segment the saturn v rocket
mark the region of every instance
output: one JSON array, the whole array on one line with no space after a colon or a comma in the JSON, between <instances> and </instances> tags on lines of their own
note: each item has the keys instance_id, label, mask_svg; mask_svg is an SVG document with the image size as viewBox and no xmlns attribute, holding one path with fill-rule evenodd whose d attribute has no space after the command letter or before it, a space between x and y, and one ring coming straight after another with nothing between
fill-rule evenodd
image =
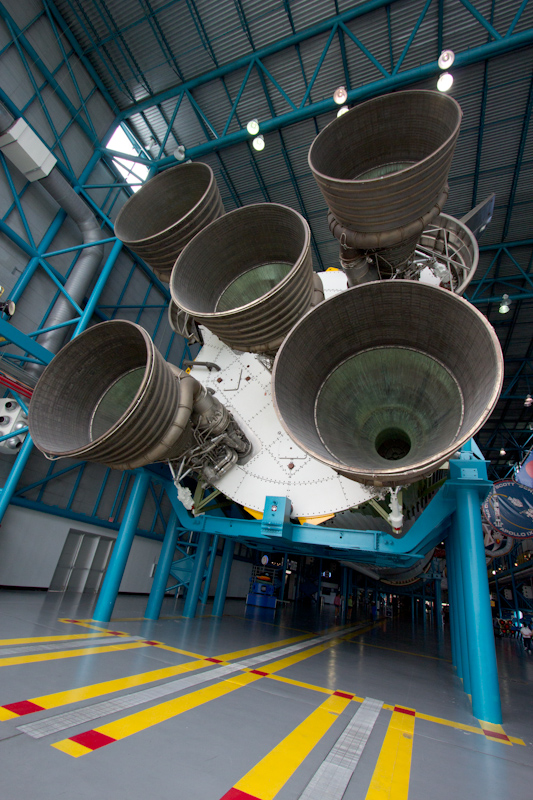
<instances>
[{"instance_id":1,"label":"saturn v rocket","mask_svg":"<svg viewBox=\"0 0 533 800\"><path fill-rule=\"evenodd\" d=\"M171 286L170 323L176 331L204 345L190 375L165 362L142 327L120 320L93 326L62 349L40 377L30 405L29 427L36 446L50 457L78 457L125 470L158 461L170 463L177 484L191 472L247 508L261 512L267 494L289 496L295 517L315 520L365 503L380 491L410 484L435 472L481 428L497 402L503 380L503 361L498 339L485 317L460 296L473 276L478 260L477 240L465 224L441 212L448 195L447 179L460 126L461 109L455 100L435 91L405 91L363 102L325 127L310 147L309 165L329 209L328 224L340 247L340 264L326 273L313 272L308 224L295 210L273 203L251 205L225 214L213 174L206 164L186 162L150 179L121 209L115 227L117 236Z\"/></svg>"}]
</instances>

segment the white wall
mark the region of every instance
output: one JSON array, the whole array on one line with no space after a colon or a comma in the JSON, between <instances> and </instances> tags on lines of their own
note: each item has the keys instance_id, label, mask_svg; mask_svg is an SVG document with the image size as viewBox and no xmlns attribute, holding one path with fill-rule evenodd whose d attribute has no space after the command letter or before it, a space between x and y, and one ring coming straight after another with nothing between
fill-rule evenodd
<instances>
[{"instance_id":1,"label":"white wall","mask_svg":"<svg viewBox=\"0 0 533 800\"><path fill-rule=\"evenodd\" d=\"M32 510L9 505L0 529L0 585L39 588L48 588L70 529L101 535L115 539L116 531L105 529ZM158 560L161 547L159 542L140 537L135 537L122 582L119 590L123 592L141 592L149 593L152 583L150 575L152 564Z\"/></svg>"},{"instance_id":2,"label":"white wall","mask_svg":"<svg viewBox=\"0 0 533 800\"><path fill-rule=\"evenodd\" d=\"M0 585L48 589L68 534L71 529L116 539L116 531L74 521L21 507L9 505L0 528ZM153 579L150 575L159 559L161 544L154 540L135 536L119 592L150 593ZM227 597L245 597L248 592L251 569L251 563L233 560ZM209 593L212 597L215 593L220 566L221 556L216 559ZM170 585L175 582L171 577Z\"/></svg>"}]
</instances>

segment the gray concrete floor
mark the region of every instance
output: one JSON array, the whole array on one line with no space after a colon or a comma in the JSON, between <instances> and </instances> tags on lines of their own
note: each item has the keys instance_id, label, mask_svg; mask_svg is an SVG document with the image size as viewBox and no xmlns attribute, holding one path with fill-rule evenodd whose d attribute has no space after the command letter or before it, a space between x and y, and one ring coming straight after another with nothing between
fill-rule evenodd
<instances>
[{"instance_id":1,"label":"gray concrete floor","mask_svg":"<svg viewBox=\"0 0 533 800\"><path fill-rule=\"evenodd\" d=\"M470 800L530 798L533 772L533 656L526 656L517 640L496 640L505 733L526 743L509 746L467 729L480 727L452 667L448 631L439 636L428 621L426 626L391 619L371 627L361 613L348 624L364 630L349 640L332 638L321 651L306 657L312 639L298 653L300 657L276 674L294 680L293 684L265 677L158 722L157 709L168 700L217 687L225 678L209 677L217 663L194 671L0 721L1 800L75 797L79 800L142 800L164 796L186 800L218 800L327 699L326 689L377 699L390 706L405 706L437 720L415 719L408 800L463 798ZM120 637L111 637L103 644L118 645L123 649L69 657L50 657L78 650L69 641L10 643L5 640L98 633L95 629L60 619L90 620L95 596L0 590L0 706L191 662L196 657L212 657L266 645L267 649L247 657L263 656L256 670L281 658L278 642L304 635L344 634L334 624L333 611L326 607L318 616L313 609L288 606L276 615L246 609L243 601L228 601L222 620L210 617L210 605L202 607L196 620L182 619L183 602L166 598L159 622L142 621L147 597L119 596L109 629L185 651L181 653L155 646L138 646L139 642L120 643ZM297 800L361 704L352 701L274 795L267 776L257 797ZM127 717L144 709L155 709L153 720L135 733L77 758L50 745L115 721L121 737L128 729ZM345 800L365 800L391 718L391 709L382 708L344 795ZM55 725L60 715L80 709L95 713L96 705L114 699L120 705L89 721L68 718L63 730L35 738L19 728L38 722ZM174 691L127 708L128 696L190 675L204 682Z\"/></svg>"}]
</instances>

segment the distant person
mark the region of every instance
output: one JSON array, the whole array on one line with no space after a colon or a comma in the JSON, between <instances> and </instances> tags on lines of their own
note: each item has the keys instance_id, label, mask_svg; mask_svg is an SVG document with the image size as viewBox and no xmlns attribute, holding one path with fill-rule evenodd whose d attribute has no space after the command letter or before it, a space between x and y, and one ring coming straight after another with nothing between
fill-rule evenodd
<instances>
[{"instance_id":1,"label":"distant person","mask_svg":"<svg viewBox=\"0 0 533 800\"><path fill-rule=\"evenodd\" d=\"M525 621L520 630L522 637L523 642L526 653L531 653L532 636L533 634L532 630Z\"/></svg>"},{"instance_id":2,"label":"distant person","mask_svg":"<svg viewBox=\"0 0 533 800\"><path fill-rule=\"evenodd\" d=\"M340 592L337 592L335 598L334 597L335 617L335 621L337 621L340 615L341 603L341 597Z\"/></svg>"},{"instance_id":3,"label":"distant person","mask_svg":"<svg viewBox=\"0 0 533 800\"><path fill-rule=\"evenodd\" d=\"M347 614L348 620L351 620L352 616L353 608L353 595L349 595L347 602Z\"/></svg>"}]
</instances>

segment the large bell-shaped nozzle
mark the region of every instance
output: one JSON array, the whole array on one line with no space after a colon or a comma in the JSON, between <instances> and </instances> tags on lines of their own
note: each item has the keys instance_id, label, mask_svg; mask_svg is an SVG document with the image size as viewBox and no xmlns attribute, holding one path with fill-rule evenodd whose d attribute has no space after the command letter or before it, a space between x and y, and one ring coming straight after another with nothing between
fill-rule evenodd
<instances>
[{"instance_id":1,"label":"large bell-shaped nozzle","mask_svg":"<svg viewBox=\"0 0 533 800\"><path fill-rule=\"evenodd\" d=\"M73 457L99 462L118 469L132 469L152 462L175 457L189 446L192 401L189 389L182 391L175 369L165 362L144 329L133 323L117 320L94 326L66 345L45 369L33 393L29 416L30 431L36 446L47 455L55 457Z\"/></svg>"},{"instance_id":2,"label":"large bell-shaped nozzle","mask_svg":"<svg viewBox=\"0 0 533 800\"><path fill-rule=\"evenodd\" d=\"M168 283L173 266L180 252L195 235L212 221L224 214L224 208L212 170L206 163L192 162L171 168L151 179L129 198L119 213L115 222L115 232L118 238L145 261L154 271L161 280Z\"/></svg>"},{"instance_id":3,"label":"large bell-shaped nozzle","mask_svg":"<svg viewBox=\"0 0 533 800\"><path fill-rule=\"evenodd\" d=\"M308 158L310 167L330 210L330 228L343 247L362 253L378 250L385 253L382 262L392 266L405 263L415 246L417 239L430 221L440 213L448 195L447 179L459 130L462 114L459 104L452 98L439 92L427 91L404 91L369 100L331 122L315 139L310 149Z\"/></svg>"},{"instance_id":4,"label":"large bell-shaped nozzle","mask_svg":"<svg viewBox=\"0 0 533 800\"><path fill-rule=\"evenodd\" d=\"M274 351L294 324L313 304L314 284L309 227L300 214L282 204L266 203L240 208L213 222L190 242L177 259L170 282L171 298L181 309L214 333L229 346L238 350L262 353Z\"/></svg>"},{"instance_id":5,"label":"large bell-shaped nozzle","mask_svg":"<svg viewBox=\"0 0 533 800\"><path fill-rule=\"evenodd\" d=\"M305 451L350 479L379 486L405 485L433 472L478 431L494 408L502 386L503 360L497 335L484 316L463 299L445 290L409 281L377 281L355 287L324 301L299 321L280 347L273 367L273 394L276 411L287 433Z\"/></svg>"}]
</instances>

